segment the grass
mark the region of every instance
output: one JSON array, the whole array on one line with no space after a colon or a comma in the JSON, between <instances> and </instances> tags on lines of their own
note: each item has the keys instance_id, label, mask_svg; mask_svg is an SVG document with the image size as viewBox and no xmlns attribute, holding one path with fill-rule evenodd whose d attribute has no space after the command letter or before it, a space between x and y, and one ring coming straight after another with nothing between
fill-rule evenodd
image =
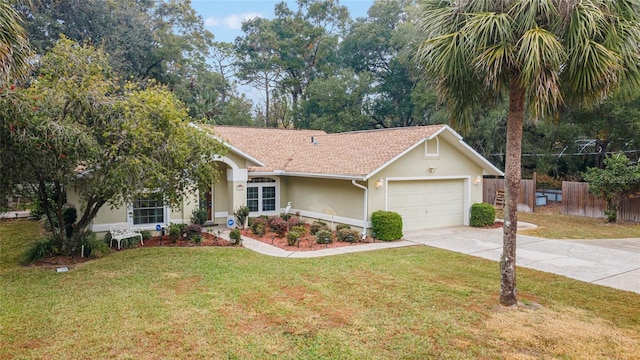
<instances>
[{"instance_id":1,"label":"grass","mask_svg":"<svg viewBox=\"0 0 640 360\"><path fill-rule=\"evenodd\" d=\"M528 235L554 239L596 239L619 238L640 238L640 224L627 222L609 223L604 219L597 219L577 216L563 215L559 211L551 213L518 213L518 220L539 225L534 229L518 231L520 233Z\"/></svg>"},{"instance_id":2,"label":"grass","mask_svg":"<svg viewBox=\"0 0 640 360\"><path fill-rule=\"evenodd\" d=\"M72 266L67 273L56 273L52 267L21 267L16 263L23 248L38 237L37 223L25 221L0 223L0 359L30 359L53 358L76 359L99 358L138 359L423 359L427 358L460 359L608 358L634 359L640 351L640 294L630 293L522 268L518 272L519 297L524 304L515 310L498 307L499 273L494 262L423 246L311 259L285 259L263 256L241 248L194 247L190 248L142 248L115 252L103 258Z\"/></svg>"}]
</instances>

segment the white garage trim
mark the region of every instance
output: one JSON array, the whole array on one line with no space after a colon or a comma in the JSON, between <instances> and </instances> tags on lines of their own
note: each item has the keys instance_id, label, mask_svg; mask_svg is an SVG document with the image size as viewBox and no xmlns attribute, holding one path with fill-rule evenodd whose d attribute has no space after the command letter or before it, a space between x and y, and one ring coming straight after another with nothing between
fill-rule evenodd
<instances>
[{"instance_id":1,"label":"white garage trim","mask_svg":"<svg viewBox=\"0 0 640 360\"><path fill-rule=\"evenodd\" d=\"M463 187L464 191L463 198L463 224L468 226L470 221L471 193L471 176L437 176L435 177L390 177L386 179L386 183L384 187L385 195L385 210L389 211L389 183L392 182L399 183L405 181L432 181L455 180L463 180Z\"/></svg>"}]
</instances>

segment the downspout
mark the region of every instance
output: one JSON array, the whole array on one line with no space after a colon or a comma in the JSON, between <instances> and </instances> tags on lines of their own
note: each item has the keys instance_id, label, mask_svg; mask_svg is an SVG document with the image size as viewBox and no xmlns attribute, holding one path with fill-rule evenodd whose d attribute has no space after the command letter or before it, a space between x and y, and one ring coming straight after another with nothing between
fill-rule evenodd
<instances>
[{"instance_id":1,"label":"downspout","mask_svg":"<svg viewBox=\"0 0 640 360\"><path fill-rule=\"evenodd\" d=\"M368 205L368 188L364 186L357 183L356 184L356 180L352 180L352 184L355 186L364 190L364 201L363 205L364 209L363 216L363 226L362 239L366 238L367 225Z\"/></svg>"}]
</instances>

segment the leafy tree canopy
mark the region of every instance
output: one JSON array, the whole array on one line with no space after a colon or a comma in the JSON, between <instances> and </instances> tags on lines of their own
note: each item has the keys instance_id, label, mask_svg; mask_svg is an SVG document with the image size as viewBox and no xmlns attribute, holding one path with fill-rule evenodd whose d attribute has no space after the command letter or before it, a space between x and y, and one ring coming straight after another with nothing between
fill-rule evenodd
<instances>
[{"instance_id":1,"label":"leafy tree canopy","mask_svg":"<svg viewBox=\"0 0 640 360\"><path fill-rule=\"evenodd\" d=\"M107 58L103 52L87 45L80 45L63 37L42 59L37 71L29 86L1 93L0 102L1 131L3 152L11 158L2 162L2 173L13 179L13 185L26 185L35 192L43 204L50 204L47 187L53 186L55 206L44 210L64 253L77 253L80 236L103 205L121 205L149 190L162 194L164 203L175 206L179 205L184 195L196 189L210 186L218 175L212 158L224 152L224 146L188 124L189 119L185 106L163 86L140 87L134 84L121 85L112 77ZM76 189L82 201L79 219L71 233L63 233L66 226L63 215L65 207L64 197L65 189Z\"/></svg>"},{"instance_id":2,"label":"leafy tree canopy","mask_svg":"<svg viewBox=\"0 0 640 360\"><path fill-rule=\"evenodd\" d=\"M585 180L589 183L589 192L600 198L604 199L607 203L607 210L605 210L605 214L609 222L615 222L617 218L617 214L619 206L621 200L636 194L640 194L640 164L632 165L627 157L622 152L611 156L606 157L604 161L605 169L595 168L589 168L584 175Z\"/></svg>"}]
</instances>

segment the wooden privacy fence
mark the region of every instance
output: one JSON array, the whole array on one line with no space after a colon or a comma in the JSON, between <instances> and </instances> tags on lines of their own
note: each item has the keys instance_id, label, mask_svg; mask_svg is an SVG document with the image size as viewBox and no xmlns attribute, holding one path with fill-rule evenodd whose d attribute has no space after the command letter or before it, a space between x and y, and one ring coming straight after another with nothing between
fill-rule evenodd
<instances>
[{"instance_id":1,"label":"wooden privacy fence","mask_svg":"<svg viewBox=\"0 0 640 360\"><path fill-rule=\"evenodd\" d=\"M521 182L521 187L519 201L519 209L522 211L533 212L535 207L535 185L534 180L523 180ZM497 190L505 188L504 179L499 179L485 178L483 181L483 202L494 204L496 194Z\"/></svg>"},{"instance_id":2,"label":"wooden privacy fence","mask_svg":"<svg viewBox=\"0 0 640 360\"><path fill-rule=\"evenodd\" d=\"M588 192L588 184L583 182L568 182L564 181L562 185L562 212L566 214L596 218L605 218L604 212L607 208L606 201L597 198ZM623 200L618 211L618 219L625 221L640 222L640 198Z\"/></svg>"}]
</instances>

